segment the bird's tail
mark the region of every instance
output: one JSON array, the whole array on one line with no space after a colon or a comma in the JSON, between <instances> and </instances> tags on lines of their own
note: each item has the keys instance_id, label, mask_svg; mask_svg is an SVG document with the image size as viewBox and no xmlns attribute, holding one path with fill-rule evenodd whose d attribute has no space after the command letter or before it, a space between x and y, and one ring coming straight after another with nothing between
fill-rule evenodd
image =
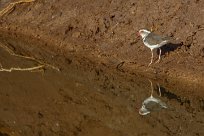
<instances>
[{"instance_id":1,"label":"bird's tail","mask_svg":"<svg viewBox=\"0 0 204 136\"><path fill-rule=\"evenodd\" d=\"M166 43L179 44L182 42L180 40L173 37L165 37L164 40L168 42Z\"/></svg>"}]
</instances>

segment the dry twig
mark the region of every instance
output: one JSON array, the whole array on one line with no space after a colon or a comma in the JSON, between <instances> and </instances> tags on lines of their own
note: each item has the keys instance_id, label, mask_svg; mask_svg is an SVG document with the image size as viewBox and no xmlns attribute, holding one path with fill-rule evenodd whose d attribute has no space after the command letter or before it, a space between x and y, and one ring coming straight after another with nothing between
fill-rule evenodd
<instances>
[{"instance_id":1,"label":"dry twig","mask_svg":"<svg viewBox=\"0 0 204 136\"><path fill-rule=\"evenodd\" d=\"M5 71L9 72L14 71L30 71L42 69L44 67L49 67L58 71L60 71L59 68L56 67L50 64L48 64L39 60L38 60L33 57L25 56L17 54L12 50L8 47L0 42L0 47L7 51L9 54L14 56L30 60L34 61L40 64L41 65L33 67L27 68L18 68L20 67L16 68L12 68L8 69L2 68L2 66L0 67L0 71Z\"/></svg>"},{"instance_id":2,"label":"dry twig","mask_svg":"<svg viewBox=\"0 0 204 136\"><path fill-rule=\"evenodd\" d=\"M30 71L42 69L44 66L45 65L40 65L38 66L26 68L22 68L16 67L18 68L14 67L6 69L4 68L0 68L1 73L2 71L6 72L19 71Z\"/></svg>"},{"instance_id":3,"label":"dry twig","mask_svg":"<svg viewBox=\"0 0 204 136\"><path fill-rule=\"evenodd\" d=\"M1 17L5 14L12 11L17 4L26 3L33 2L36 0L22 0L18 1L10 3L9 4L7 7L0 11L0 17Z\"/></svg>"},{"instance_id":4,"label":"dry twig","mask_svg":"<svg viewBox=\"0 0 204 136\"><path fill-rule=\"evenodd\" d=\"M14 67L10 68L2 68L4 67L0 66L0 71L12 72L13 71L29 71L40 70L44 67L46 66L56 70L59 71L59 68L58 68L54 66L43 62L38 60L33 57L26 56L17 54L15 52L5 45L1 43L0 42L0 47L2 47L4 49L11 55L22 58L31 60L36 62L40 64L41 65L33 67L25 68ZM37 0L20 0L18 1L9 3L7 7L6 7L2 10L0 12L0 17L1 17L7 13L11 12L17 4L26 3L33 2Z\"/></svg>"}]
</instances>

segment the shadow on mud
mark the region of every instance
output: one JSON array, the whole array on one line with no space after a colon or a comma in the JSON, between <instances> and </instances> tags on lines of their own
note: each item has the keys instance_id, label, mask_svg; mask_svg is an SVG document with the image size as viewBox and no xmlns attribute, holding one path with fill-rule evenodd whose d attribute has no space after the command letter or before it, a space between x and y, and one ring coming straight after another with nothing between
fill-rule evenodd
<instances>
[{"instance_id":1,"label":"shadow on mud","mask_svg":"<svg viewBox=\"0 0 204 136\"><path fill-rule=\"evenodd\" d=\"M161 47L162 52L161 55L165 55L167 53L172 52L179 48L183 45L182 43L178 44L168 43L170 44L167 44ZM159 54L159 50L157 50L157 54Z\"/></svg>"}]
</instances>

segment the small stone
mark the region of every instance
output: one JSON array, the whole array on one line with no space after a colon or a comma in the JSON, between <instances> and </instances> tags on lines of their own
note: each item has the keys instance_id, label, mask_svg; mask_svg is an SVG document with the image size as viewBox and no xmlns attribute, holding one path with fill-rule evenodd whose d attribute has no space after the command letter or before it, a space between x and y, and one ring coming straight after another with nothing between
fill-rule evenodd
<instances>
[{"instance_id":1,"label":"small stone","mask_svg":"<svg viewBox=\"0 0 204 136\"><path fill-rule=\"evenodd\" d=\"M60 124L58 123L56 123L52 126L51 130L54 132L59 132L60 130Z\"/></svg>"}]
</instances>

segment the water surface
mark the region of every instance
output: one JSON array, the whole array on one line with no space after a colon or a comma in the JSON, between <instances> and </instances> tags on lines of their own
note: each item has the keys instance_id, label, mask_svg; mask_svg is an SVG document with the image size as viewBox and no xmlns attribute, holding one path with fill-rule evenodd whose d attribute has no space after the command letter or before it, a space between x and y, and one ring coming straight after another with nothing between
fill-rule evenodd
<instances>
[{"instance_id":1,"label":"water surface","mask_svg":"<svg viewBox=\"0 0 204 136\"><path fill-rule=\"evenodd\" d=\"M46 67L44 72L40 71L26 72L21 71L5 72L0 72L0 135L18 136L39 135L37 136L50 135L88 136L95 135L102 136L106 135L111 136L156 136L176 135L195 136L200 136L204 135L204 98L202 93L197 94L195 90L188 91L184 90L180 90L176 86L170 89L156 80L152 81L153 91L151 89L151 85L148 79L140 77L128 77L122 74L108 73L101 70L96 70L84 71L83 68L71 64L61 71L57 71ZM0 62L4 68L17 67L30 67L38 65L36 62L12 56L3 49L0 49ZM151 95L157 100L165 104L166 108L151 104L145 106L149 108L148 114L142 115L139 112L144 104L143 102L148 99ZM189 94L184 92L191 92Z\"/></svg>"}]
</instances>

